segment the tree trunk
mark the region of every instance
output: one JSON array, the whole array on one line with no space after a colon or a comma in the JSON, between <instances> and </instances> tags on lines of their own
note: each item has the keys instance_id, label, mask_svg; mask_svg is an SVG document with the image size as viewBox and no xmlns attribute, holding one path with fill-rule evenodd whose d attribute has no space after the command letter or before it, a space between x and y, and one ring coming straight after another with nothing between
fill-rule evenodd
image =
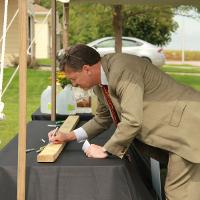
<instances>
[{"instance_id":1,"label":"tree trunk","mask_svg":"<svg viewBox=\"0 0 200 200\"><path fill-rule=\"evenodd\" d=\"M34 3L36 4L40 4L40 0L35 0Z\"/></svg>"},{"instance_id":2,"label":"tree trunk","mask_svg":"<svg viewBox=\"0 0 200 200\"><path fill-rule=\"evenodd\" d=\"M68 29L69 31L69 3L64 3L63 6L63 48L66 49L68 48L69 42Z\"/></svg>"},{"instance_id":3,"label":"tree trunk","mask_svg":"<svg viewBox=\"0 0 200 200\"><path fill-rule=\"evenodd\" d=\"M123 52L122 51L122 14L121 16L122 5L114 5L113 8L114 9L113 14L113 25L115 37L115 51L119 53Z\"/></svg>"}]
</instances>

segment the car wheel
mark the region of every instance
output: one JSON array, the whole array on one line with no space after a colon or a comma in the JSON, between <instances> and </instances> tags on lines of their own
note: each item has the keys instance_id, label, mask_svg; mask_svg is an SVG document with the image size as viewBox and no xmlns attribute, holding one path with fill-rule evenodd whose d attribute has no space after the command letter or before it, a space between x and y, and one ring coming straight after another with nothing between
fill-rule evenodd
<instances>
[{"instance_id":1,"label":"car wheel","mask_svg":"<svg viewBox=\"0 0 200 200\"><path fill-rule=\"evenodd\" d=\"M151 63L152 63L151 59L147 57L140 57L147 61Z\"/></svg>"}]
</instances>

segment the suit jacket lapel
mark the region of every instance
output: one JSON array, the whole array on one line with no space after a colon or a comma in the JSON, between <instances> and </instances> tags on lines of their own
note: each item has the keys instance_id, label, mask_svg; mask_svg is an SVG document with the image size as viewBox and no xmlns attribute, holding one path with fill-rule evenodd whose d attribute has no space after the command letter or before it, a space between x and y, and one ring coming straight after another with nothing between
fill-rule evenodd
<instances>
[{"instance_id":1,"label":"suit jacket lapel","mask_svg":"<svg viewBox=\"0 0 200 200\"><path fill-rule=\"evenodd\" d=\"M110 78L109 74L109 70L108 61L104 56L104 59L101 60L101 64L106 76L106 77L108 81L108 89L110 97L115 108L118 116L120 120L121 116L121 111L119 101L116 97L116 93L115 95L113 91L112 91L109 78ZM104 100L104 98L102 92L101 91L101 95ZM107 103L105 101L105 103L107 106L108 107ZM100 87L99 90L101 90Z\"/></svg>"}]
</instances>

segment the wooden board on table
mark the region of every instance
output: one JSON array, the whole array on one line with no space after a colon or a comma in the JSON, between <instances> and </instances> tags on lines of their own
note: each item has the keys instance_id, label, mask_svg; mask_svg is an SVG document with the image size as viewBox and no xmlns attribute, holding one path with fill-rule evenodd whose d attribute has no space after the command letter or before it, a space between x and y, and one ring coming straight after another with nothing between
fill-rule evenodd
<instances>
[{"instance_id":1,"label":"wooden board on table","mask_svg":"<svg viewBox=\"0 0 200 200\"><path fill-rule=\"evenodd\" d=\"M37 162L54 162L57 158L63 149L65 145L65 143L59 144L55 144L49 143L37 156ZM62 125L59 130L64 133L69 132L75 127L79 120L79 116L75 116L77 115L73 116L69 116Z\"/></svg>"}]
</instances>

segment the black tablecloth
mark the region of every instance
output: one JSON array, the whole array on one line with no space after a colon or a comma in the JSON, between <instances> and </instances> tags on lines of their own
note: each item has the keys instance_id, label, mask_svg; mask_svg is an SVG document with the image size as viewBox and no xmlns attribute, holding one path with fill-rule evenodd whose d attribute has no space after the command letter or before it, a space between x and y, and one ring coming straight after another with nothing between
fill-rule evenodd
<instances>
[{"instance_id":1,"label":"black tablecloth","mask_svg":"<svg viewBox=\"0 0 200 200\"><path fill-rule=\"evenodd\" d=\"M112 157L105 159L95 159L87 158L81 150L82 145L75 142L71 142L65 146L63 151L55 163L36 163L36 153L34 152L27 153L26 179L26 199L29 200L151 200L156 199L153 195L147 188L143 182L138 172L137 165L132 155L131 163L127 158L123 159ZM17 135L0 153L0 199L5 200L15 200L16 198L17 161ZM46 125L54 122L42 121L31 121L27 127L27 148L38 148L42 143L40 142L41 138L47 140L47 133L52 129ZM92 140L92 142L101 145L110 137L114 130L114 128L112 127L99 136ZM79 126L85 122L81 121L78 126Z\"/></svg>"},{"instance_id":2,"label":"black tablecloth","mask_svg":"<svg viewBox=\"0 0 200 200\"><path fill-rule=\"evenodd\" d=\"M50 114L46 114L42 113L41 112L39 107L31 116L32 120L51 120L51 116ZM91 113L80 113L76 115L79 115L81 120L88 120L92 118L93 116L93 114ZM56 114L56 120L65 120L68 116L69 115L64 115Z\"/></svg>"}]
</instances>

